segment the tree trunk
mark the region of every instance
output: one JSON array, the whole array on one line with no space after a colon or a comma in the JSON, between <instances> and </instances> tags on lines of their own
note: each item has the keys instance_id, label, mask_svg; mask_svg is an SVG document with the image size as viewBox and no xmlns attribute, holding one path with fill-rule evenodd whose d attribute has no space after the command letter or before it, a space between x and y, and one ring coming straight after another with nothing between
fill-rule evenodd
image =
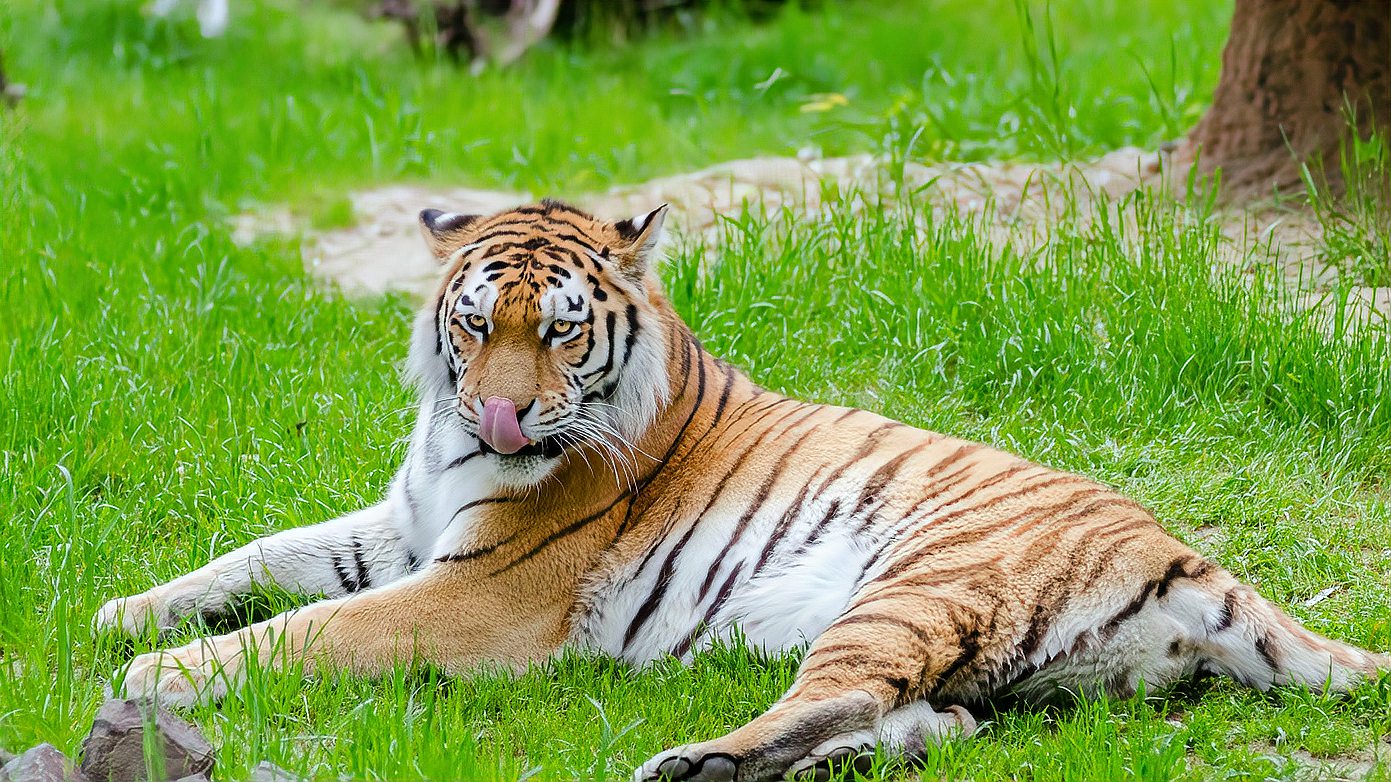
<instances>
[{"instance_id":1,"label":"tree trunk","mask_svg":"<svg viewBox=\"0 0 1391 782\"><path fill-rule=\"evenodd\" d=\"M1246 200L1299 186L1304 162L1336 191L1342 184L1338 161L1339 144L1350 134L1348 119L1355 116L1357 132L1365 139L1374 128L1391 133L1391 0L1236 0L1231 31L1223 56L1222 71L1211 107L1189 135L1188 155L1196 155L1199 174L1211 174L1219 168L1222 193L1228 200Z\"/></svg>"}]
</instances>

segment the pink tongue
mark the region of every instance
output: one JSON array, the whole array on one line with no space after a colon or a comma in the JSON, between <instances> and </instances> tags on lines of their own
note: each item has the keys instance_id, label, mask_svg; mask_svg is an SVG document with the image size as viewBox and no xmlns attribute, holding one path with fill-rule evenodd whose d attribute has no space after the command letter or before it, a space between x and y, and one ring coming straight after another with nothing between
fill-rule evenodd
<instances>
[{"instance_id":1,"label":"pink tongue","mask_svg":"<svg viewBox=\"0 0 1391 782\"><path fill-rule=\"evenodd\" d=\"M480 422L480 437L492 448L501 454L513 454L530 443L521 431L514 404L510 399L494 396L486 400Z\"/></svg>"}]
</instances>

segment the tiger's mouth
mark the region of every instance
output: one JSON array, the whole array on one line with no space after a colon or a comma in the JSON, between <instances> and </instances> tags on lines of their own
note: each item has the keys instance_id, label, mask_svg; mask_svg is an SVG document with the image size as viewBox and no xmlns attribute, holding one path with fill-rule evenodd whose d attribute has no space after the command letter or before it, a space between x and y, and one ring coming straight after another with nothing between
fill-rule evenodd
<instances>
[{"instance_id":1,"label":"tiger's mouth","mask_svg":"<svg viewBox=\"0 0 1391 782\"><path fill-rule=\"evenodd\" d=\"M510 453L502 453L490 445L487 441L480 438L479 443L479 450L486 455L492 455L507 459L525 457L555 458L561 456L565 448L558 438L553 436L548 436L532 442Z\"/></svg>"},{"instance_id":2,"label":"tiger's mouth","mask_svg":"<svg viewBox=\"0 0 1391 782\"><path fill-rule=\"evenodd\" d=\"M552 458L560 456L563 450L563 443L556 434L532 439L522 431L519 413L514 402L510 399L498 396L490 396L484 403L477 425L480 451L484 454L502 457L529 457ZM534 401L523 408L523 413L532 407Z\"/></svg>"}]
</instances>

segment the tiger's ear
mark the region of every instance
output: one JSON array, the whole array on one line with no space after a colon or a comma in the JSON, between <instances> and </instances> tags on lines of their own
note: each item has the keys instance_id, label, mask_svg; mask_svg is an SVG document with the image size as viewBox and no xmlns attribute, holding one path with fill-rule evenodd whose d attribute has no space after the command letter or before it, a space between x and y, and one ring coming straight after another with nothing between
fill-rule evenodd
<instances>
[{"instance_id":1,"label":"tiger's ear","mask_svg":"<svg viewBox=\"0 0 1391 782\"><path fill-rule=\"evenodd\" d=\"M425 209L419 213L419 224L428 247L437 260L444 262L460 245L460 240L470 226L480 219L480 216L446 212L436 209Z\"/></svg>"},{"instance_id":2,"label":"tiger's ear","mask_svg":"<svg viewBox=\"0 0 1391 782\"><path fill-rule=\"evenodd\" d=\"M660 240L665 217L669 209L669 204L663 204L652 211L634 218L615 222L613 226L623 244L615 248L615 254L620 272L633 281L640 281L646 273L651 261L652 254Z\"/></svg>"}]
</instances>

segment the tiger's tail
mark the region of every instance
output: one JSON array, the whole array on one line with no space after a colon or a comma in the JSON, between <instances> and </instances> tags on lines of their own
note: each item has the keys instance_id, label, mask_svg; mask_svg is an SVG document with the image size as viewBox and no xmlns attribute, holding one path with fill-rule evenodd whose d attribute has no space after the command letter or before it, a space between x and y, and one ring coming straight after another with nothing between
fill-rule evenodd
<instances>
[{"instance_id":1,"label":"tiger's tail","mask_svg":"<svg viewBox=\"0 0 1391 782\"><path fill-rule=\"evenodd\" d=\"M1206 666L1250 686L1264 690L1276 685L1299 684L1320 692L1346 692L1363 681L1391 669L1391 657L1327 638L1311 631L1229 573L1220 570L1199 589L1209 598L1204 618L1204 636L1201 640Z\"/></svg>"}]
</instances>

